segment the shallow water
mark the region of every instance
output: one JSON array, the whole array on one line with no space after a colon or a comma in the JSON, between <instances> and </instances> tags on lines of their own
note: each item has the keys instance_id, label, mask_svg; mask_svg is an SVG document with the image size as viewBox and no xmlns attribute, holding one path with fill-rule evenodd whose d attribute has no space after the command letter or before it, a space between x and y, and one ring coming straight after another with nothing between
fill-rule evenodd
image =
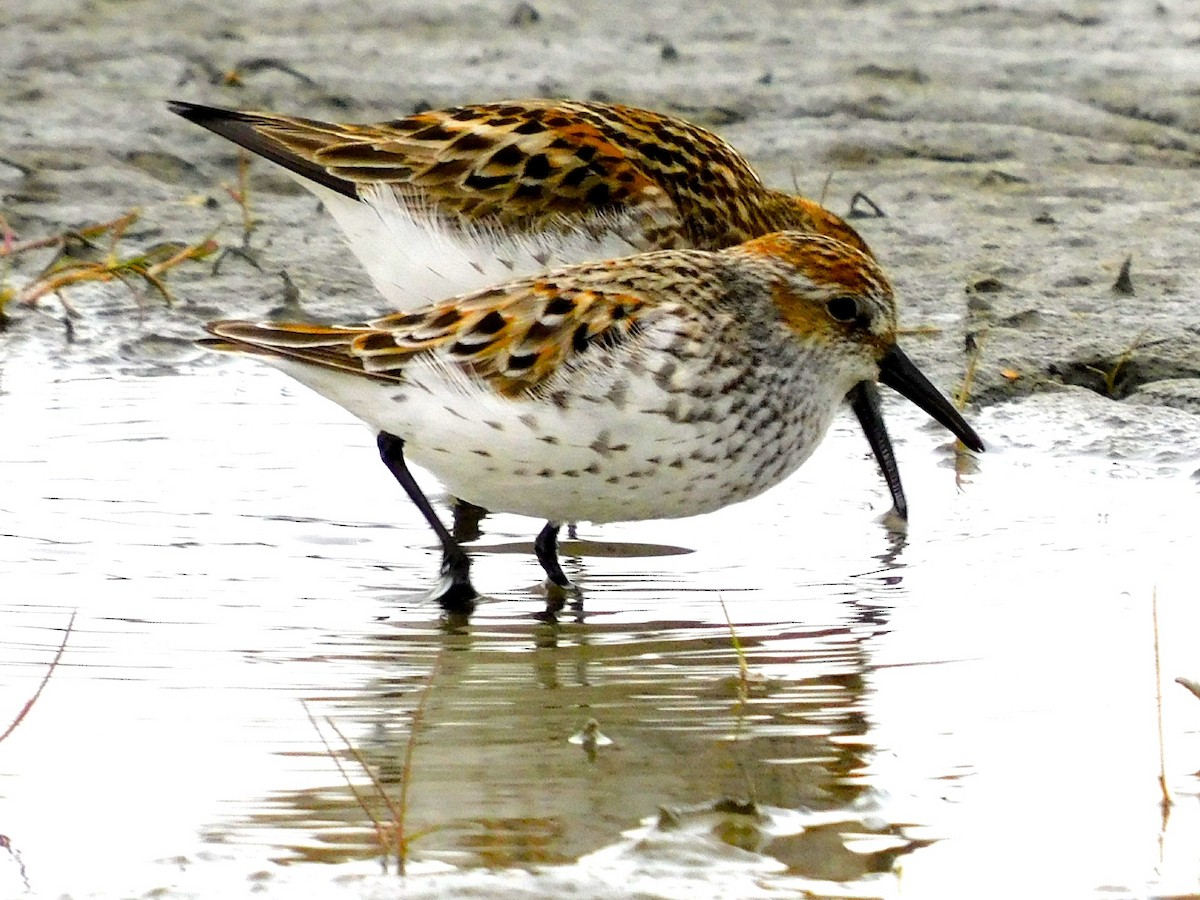
<instances>
[{"instance_id":1,"label":"shallow water","mask_svg":"<svg viewBox=\"0 0 1200 900\"><path fill-rule=\"evenodd\" d=\"M887 494L848 415L799 475L760 499L696 520L582 528L563 563L584 590L584 605L545 623L529 543L538 524L513 516L489 516L475 548L476 584L491 596L465 628L448 631L422 596L439 559L424 526L375 458L370 433L273 371L239 363L145 370L48 365L14 357L0 371L0 586L0 728L30 699L77 609L62 661L27 718L0 747L0 896L395 896L394 876L383 877L375 831L321 741L329 741L365 798L378 794L329 724L331 720L396 799L411 746L406 825L411 841L406 896L894 896L1147 896L1200 891L1198 788L1200 703L1170 680L1200 675L1194 651L1195 434L1181 413L1171 456L1130 457L1111 423L1071 414L1073 398L991 408L975 420L992 449L959 485L942 435L899 404L888 410L913 513L908 535L899 538L878 522ZM1165 770L1176 805L1161 816L1151 600L1156 592L1162 625ZM571 738L592 718L612 743L589 752ZM749 666L748 696L739 696L739 667L726 612ZM616 543L630 552L591 552L587 540Z\"/></svg>"}]
</instances>

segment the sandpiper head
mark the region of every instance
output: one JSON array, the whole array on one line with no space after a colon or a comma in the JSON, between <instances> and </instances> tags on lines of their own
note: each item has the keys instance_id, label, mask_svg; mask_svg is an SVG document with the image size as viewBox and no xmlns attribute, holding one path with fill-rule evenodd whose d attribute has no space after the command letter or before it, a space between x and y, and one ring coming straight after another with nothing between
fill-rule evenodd
<instances>
[{"instance_id":1,"label":"sandpiper head","mask_svg":"<svg viewBox=\"0 0 1200 900\"><path fill-rule=\"evenodd\" d=\"M900 348L896 340L897 314L893 290L886 276L870 256L852 246L831 237L801 232L778 232L741 245L745 253L774 261L783 277L776 280L773 295L784 322L803 340L833 347L851 382L848 396L872 442L887 435L876 404L865 404L865 391L855 389L859 384L879 381L896 390L934 418L972 450L983 450L982 441L951 403L934 387Z\"/></svg>"}]
</instances>

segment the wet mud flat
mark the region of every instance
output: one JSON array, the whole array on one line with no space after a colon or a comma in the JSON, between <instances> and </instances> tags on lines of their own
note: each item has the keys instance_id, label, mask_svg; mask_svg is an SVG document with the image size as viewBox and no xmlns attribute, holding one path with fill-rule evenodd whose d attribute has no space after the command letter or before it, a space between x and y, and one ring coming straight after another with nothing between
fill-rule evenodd
<instances>
[{"instance_id":1,"label":"wet mud flat","mask_svg":"<svg viewBox=\"0 0 1200 900\"><path fill-rule=\"evenodd\" d=\"M717 895L958 896L967 882L976 896L1180 896L1196 891L1197 701L1170 681L1189 672L1196 477L1200 462L1200 319L1195 302L1200 204L1200 14L1185 3L920 2L658 7L630 4L319 4L55 3L0 11L0 211L17 243L138 212L114 252L213 240L229 252L169 269L170 307L141 276L68 288L72 317L49 295L30 309L10 299L0 340L0 585L0 726L32 695L77 611L61 662L33 710L0 748L1 893L120 897L132 892L371 896L383 891L374 826L340 776L299 701L336 722L393 793L409 778L410 893L617 896ZM496 516L477 547L480 586L495 595L466 634L444 635L416 597L436 563L427 537L372 461L369 434L279 377L203 354L191 344L206 319L229 315L363 319L383 306L314 200L266 163L249 168L249 210L258 222L245 248L236 151L165 111L170 98L352 121L386 120L424 106L539 95L603 98L675 112L727 136L774 186L794 185L839 213L866 211L853 220L896 283L910 355L947 391L971 377L969 415L991 447L974 472L958 472L940 437L898 404L887 407L915 517L900 543L874 521L887 500L852 424L843 421L808 467L762 501L695 521L603 528L596 540L689 548L689 555L565 559L586 590L585 613L554 628L536 622L533 561L503 547L528 542L528 522ZM1160 814L1150 603L1159 597L1169 815ZM21 291L57 251L51 246L6 257L3 286ZM614 741L590 758L572 738L590 718ZM757 684L743 693L724 603ZM343 752L360 789L373 786Z\"/></svg>"}]
</instances>

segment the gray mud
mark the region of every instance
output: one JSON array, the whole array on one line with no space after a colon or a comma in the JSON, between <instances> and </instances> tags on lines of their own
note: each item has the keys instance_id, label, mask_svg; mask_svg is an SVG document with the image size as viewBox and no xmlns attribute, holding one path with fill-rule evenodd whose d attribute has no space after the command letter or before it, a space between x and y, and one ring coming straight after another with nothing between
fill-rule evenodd
<instances>
[{"instance_id":1,"label":"gray mud","mask_svg":"<svg viewBox=\"0 0 1200 900\"><path fill-rule=\"evenodd\" d=\"M0 78L0 208L19 238L38 237L140 207L130 246L166 239L193 240L214 231L225 246L241 244L239 213L222 186L237 177L234 148L167 113L163 102L172 97L345 120L381 120L430 105L536 95L604 98L676 112L717 129L745 152L772 185L792 184L846 215L855 192L865 192L886 215L854 219L898 284L905 325L939 330L907 339L912 354L948 389L958 384L968 364L967 335L979 346L972 396L981 405L1075 384L1127 405L1197 407L1200 321L1192 295L1200 209L1195 170L1200 161L1200 13L1184 2L1095 2L755 4L752 14L721 3L674 7L605 2L528 9L516 3L300 5L259 0L237 7L171 2L21 4L0 14L6 46ZM73 358L153 364L191 359L185 340L213 313L262 315L284 302L286 270L305 309L320 317L360 316L379 302L314 201L266 163L257 163L251 176L255 266L229 256L216 274L198 264L171 276L179 307L133 315L129 293L118 286L76 288ZM63 352L63 330L52 301L39 314L9 306L8 346L32 341L49 353ZM46 259L19 257L8 279L18 287ZM1113 290L1127 258L1131 291Z\"/></svg>"}]
</instances>

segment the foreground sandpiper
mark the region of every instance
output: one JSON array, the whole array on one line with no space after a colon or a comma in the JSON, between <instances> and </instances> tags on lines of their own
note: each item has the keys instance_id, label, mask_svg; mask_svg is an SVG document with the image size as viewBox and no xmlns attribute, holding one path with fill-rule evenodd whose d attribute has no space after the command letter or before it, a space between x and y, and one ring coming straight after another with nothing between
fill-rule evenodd
<instances>
[{"instance_id":1,"label":"foreground sandpiper","mask_svg":"<svg viewBox=\"0 0 1200 900\"><path fill-rule=\"evenodd\" d=\"M753 497L782 481L805 461L823 438L840 404L849 396L872 442L885 431L877 404L862 399L878 379L915 402L972 449L982 450L980 438L896 345L896 304L886 276L869 256L840 240L800 231L771 234L722 251L666 250L561 268L352 327L222 321L209 324L209 347L259 356L350 411L377 432L381 457L442 541L444 578L436 597L449 612L469 612L478 596L470 580L470 560L444 527L406 466L409 458L432 473L454 494L482 507L546 519L534 548L552 586L569 587L557 557L557 532L564 521L604 522L692 516Z\"/></svg>"}]
</instances>

